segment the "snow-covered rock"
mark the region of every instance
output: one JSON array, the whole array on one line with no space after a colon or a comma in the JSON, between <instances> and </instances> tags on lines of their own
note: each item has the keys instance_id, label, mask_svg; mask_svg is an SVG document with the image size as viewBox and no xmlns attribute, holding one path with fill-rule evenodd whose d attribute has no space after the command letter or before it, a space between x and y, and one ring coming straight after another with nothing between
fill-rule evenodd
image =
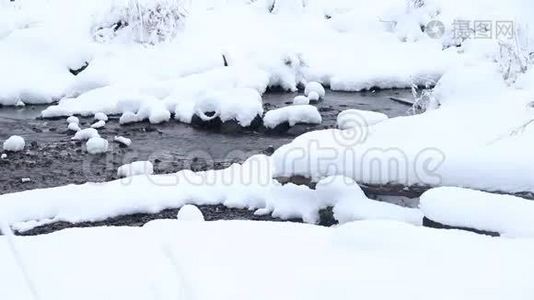
<instances>
[{"instance_id":1,"label":"snow-covered rock","mask_svg":"<svg viewBox=\"0 0 534 300\"><path fill-rule=\"evenodd\" d=\"M79 124L80 122L79 118L75 116L71 116L69 117L68 117L66 121L70 124L73 123Z\"/></svg>"},{"instance_id":2,"label":"snow-covered rock","mask_svg":"<svg viewBox=\"0 0 534 300\"><path fill-rule=\"evenodd\" d=\"M122 125L124 125L141 121L141 118L136 114L132 112L126 111L128 112L123 113L120 118L118 122Z\"/></svg>"},{"instance_id":3,"label":"snow-covered rock","mask_svg":"<svg viewBox=\"0 0 534 300\"><path fill-rule=\"evenodd\" d=\"M118 169L117 173L119 177L128 177L140 175L151 175L154 173L153 164L149 161L136 161L129 164L126 164L118 168Z\"/></svg>"},{"instance_id":4,"label":"snow-covered rock","mask_svg":"<svg viewBox=\"0 0 534 300\"><path fill-rule=\"evenodd\" d=\"M18 152L23 150L25 146L25 141L23 137L14 135L14 136L9 137L3 144L3 150L6 151L14 152Z\"/></svg>"},{"instance_id":5,"label":"snow-covered rock","mask_svg":"<svg viewBox=\"0 0 534 300\"><path fill-rule=\"evenodd\" d=\"M255 119L263 114L263 105L261 95L255 89L247 88L233 88L213 93L208 93L196 100L193 109L194 115L204 122L208 122L217 119L222 122L231 121L236 121L241 127L249 127ZM176 107L176 113L180 120L187 122L188 116L186 116L187 110L181 106Z\"/></svg>"},{"instance_id":6,"label":"snow-covered rock","mask_svg":"<svg viewBox=\"0 0 534 300\"><path fill-rule=\"evenodd\" d=\"M345 223L358 220L369 220L373 219L390 220L396 220L417 225L421 225L423 217L421 211L417 209L403 207L389 203L373 200L368 198L359 186L353 179L343 176L332 176L323 179L317 183L316 190L319 200L333 206L334 218L341 223Z\"/></svg>"},{"instance_id":7,"label":"snow-covered rock","mask_svg":"<svg viewBox=\"0 0 534 300\"><path fill-rule=\"evenodd\" d=\"M337 119L337 127L342 130L355 128L359 128L371 126L386 120L388 119L388 116L382 113L375 112L355 109L349 109L345 110L338 114Z\"/></svg>"},{"instance_id":8,"label":"snow-covered rock","mask_svg":"<svg viewBox=\"0 0 534 300\"><path fill-rule=\"evenodd\" d=\"M105 121L101 120L99 121L98 121L91 125L91 128L98 129L105 127L106 123Z\"/></svg>"},{"instance_id":9,"label":"snow-covered rock","mask_svg":"<svg viewBox=\"0 0 534 300\"><path fill-rule=\"evenodd\" d=\"M293 126L298 123L315 124L319 124L322 122L322 118L318 110L315 106L307 105L297 105L295 106L289 106L269 111L265 115L263 120L265 127L272 129L281 124L287 122L289 126Z\"/></svg>"},{"instance_id":10,"label":"snow-covered rock","mask_svg":"<svg viewBox=\"0 0 534 300\"><path fill-rule=\"evenodd\" d=\"M534 201L512 196L495 194L473 190L451 187L442 187L428 190L421 197L420 206L426 218L444 225L460 228L467 228L490 232L495 232L508 237L534 237Z\"/></svg>"},{"instance_id":11,"label":"snow-covered rock","mask_svg":"<svg viewBox=\"0 0 534 300\"><path fill-rule=\"evenodd\" d=\"M312 81L312 82L307 83L305 87L305 92L304 92L306 96L310 97L311 94L314 93L313 97L316 98L317 96L318 95L320 99L323 98L325 97L326 93L325 89L324 88L321 83ZM314 99L315 100L320 100L318 99Z\"/></svg>"},{"instance_id":12,"label":"snow-covered rock","mask_svg":"<svg viewBox=\"0 0 534 300\"><path fill-rule=\"evenodd\" d=\"M98 136L94 137L92 137L87 141L86 146L87 152L90 154L99 154L107 152L109 144L107 140L102 138Z\"/></svg>"},{"instance_id":13,"label":"snow-covered rock","mask_svg":"<svg viewBox=\"0 0 534 300\"><path fill-rule=\"evenodd\" d=\"M121 145L126 146L124 147L129 147L132 143L131 139L121 136L115 136L114 138L114 142L119 143Z\"/></svg>"},{"instance_id":14,"label":"snow-covered rock","mask_svg":"<svg viewBox=\"0 0 534 300\"><path fill-rule=\"evenodd\" d=\"M321 96L315 91L313 91L309 93L308 96L310 102L314 103L318 102L321 98Z\"/></svg>"},{"instance_id":15,"label":"snow-covered rock","mask_svg":"<svg viewBox=\"0 0 534 300\"><path fill-rule=\"evenodd\" d=\"M108 121L108 117L105 113L101 112L99 112L94 115L94 120L98 121L102 121L106 122Z\"/></svg>"},{"instance_id":16,"label":"snow-covered rock","mask_svg":"<svg viewBox=\"0 0 534 300\"><path fill-rule=\"evenodd\" d=\"M151 124L158 124L169 121L171 117L171 112L170 114L169 110L163 107L159 107L155 108L152 108L149 115L148 119Z\"/></svg>"},{"instance_id":17,"label":"snow-covered rock","mask_svg":"<svg viewBox=\"0 0 534 300\"><path fill-rule=\"evenodd\" d=\"M87 128L85 129L79 130L72 138L72 140L82 140L80 141L88 140L95 137L99 137L100 136L97 130L98 129L91 128Z\"/></svg>"},{"instance_id":18,"label":"snow-covered rock","mask_svg":"<svg viewBox=\"0 0 534 300\"><path fill-rule=\"evenodd\" d=\"M81 129L78 123L74 122L72 122L68 124L67 129L70 131L77 132L81 130Z\"/></svg>"},{"instance_id":19,"label":"snow-covered rock","mask_svg":"<svg viewBox=\"0 0 534 300\"><path fill-rule=\"evenodd\" d=\"M187 204L182 207L181 207L178 213L177 217L178 221L194 221L198 222L201 221L205 221L204 216L200 209L194 205Z\"/></svg>"},{"instance_id":20,"label":"snow-covered rock","mask_svg":"<svg viewBox=\"0 0 534 300\"><path fill-rule=\"evenodd\" d=\"M0 156L0 159L4 159L3 160L7 159L7 157L8 157L6 153L2 153Z\"/></svg>"},{"instance_id":21,"label":"snow-covered rock","mask_svg":"<svg viewBox=\"0 0 534 300\"><path fill-rule=\"evenodd\" d=\"M310 99L306 96L300 95L298 96L296 96L293 100L293 104L296 105L306 105L310 103Z\"/></svg>"}]
</instances>

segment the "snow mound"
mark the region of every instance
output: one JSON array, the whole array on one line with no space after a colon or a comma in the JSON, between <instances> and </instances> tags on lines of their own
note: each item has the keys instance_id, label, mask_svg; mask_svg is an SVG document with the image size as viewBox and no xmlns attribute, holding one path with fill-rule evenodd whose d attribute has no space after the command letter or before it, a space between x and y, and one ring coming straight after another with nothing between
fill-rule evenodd
<instances>
[{"instance_id":1,"label":"snow mound","mask_svg":"<svg viewBox=\"0 0 534 300\"><path fill-rule=\"evenodd\" d=\"M99 112L94 115L94 119L98 121L104 121L104 122L108 121L108 117L105 113L101 112Z\"/></svg>"},{"instance_id":2,"label":"snow mound","mask_svg":"<svg viewBox=\"0 0 534 300\"><path fill-rule=\"evenodd\" d=\"M102 138L98 136L94 137L92 137L88 140L86 144L87 152L90 154L101 154L107 152L109 144L107 140Z\"/></svg>"},{"instance_id":3,"label":"snow mound","mask_svg":"<svg viewBox=\"0 0 534 300\"><path fill-rule=\"evenodd\" d=\"M209 121L218 118L223 122L228 121L235 120L243 127L250 126L255 118L263 114L263 107L261 95L256 90L248 88L235 88L224 91L209 93L199 99L195 104L193 110L195 115L204 121ZM177 111L181 108L178 106L176 114L181 116L183 121L186 111Z\"/></svg>"},{"instance_id":4,"label":"snow mound","mask_svg":"<svg viewBox=\"0 0 534 300\"><path fill-rule=\"evenodd\" d=\"M353 179L343 176L331 176L319 181L316 186L316 191L320 201L327 203L331 206L333 206L334 218L341 223L345 223L357 220L370 220L375 219L400 221L417 225L421 225L423 216L421 212L417 209L407 208L392 204L369 199L358 185Z\"/></svg>"},{"instance_id":5,"label":"snow mound","mask_svg":"<svg viewBox=\"0 0 534 300\"><path fill-rule=\"evenodd\" d=\"M429 190L422 195L420 205L421 209L426 217L433 221L449 226L471 228L483 231L497 232L504 236L511 237L534 237L534 203L533 201L507 195L502 195L466 189L451 187L442 187Z\"/></svg>"},{"instance_id":6,"label":"snow mound","mask_svg":"<svg viewBox=\"0 0 534 300\"><path fill-rule=\"evenodd\" d=\"M313 91L309 93L308 97L310 102L314 103L318 102L321 98L319 94L317 92Z\"/></svg>"},{"instance_id":7,"label":"snow mound","mask_svg":"<svg viewBox=\"0 0 534 300\"><path fill-rule=\"evenodd\" d=\"M140 122L142 119L136 114L132 112L126 112L122 114L119 120L119 123L122 125L130 124L131 123Z\"/></svg>"},{"instance_id":8,"label":"snow mound","mask_svg":"<svg viewBox=\"0 0 534 300\"><path fill-rule=\"evenodd\" d=\"M74 122L70 123L69 123L67 128L68 128L69 131L77 132L81 130L81 129L78 123Z\"/></svg>"},{"instance_id":9,"label":"snow mound","mask_svg":"<svg viewBox=\"0 0 534 300\"><path fill-rule=\"evenodd\" d=\"M361 128L374 125L388 119L388 116L382 113L375 112L355 109L349 109L345 110L338 114L337 119L337 127L343 130L348 129Z\"/></svg>"},{"instance_id":10,"label":"snow mound","mask_svg":"<svg viewBox=\"0 0 534 300\"><path fill-rule=\"evenodd\" d=\"M204 216L200 209L194 205L189 205L189 204L182 207L181 207L178 213L177 217L178 221L194 221L198 222L201 221L205 221Z\"/></svg>"},{"instance_id":11,"label":"snow mound","mask_svg":"<svg viewBox=\"0 0 534 300\"><path fill-rule=\"evenodd\" d=\"M68 117L66 121L70 124L73 123L79 124L80 122L79 118L75 116L71 116L69 117Z\"/></svg>"},{"instance_id":12,"label":"snow mound","mask_svg":"<svg viewBox=\"0 0 534 300\"><path fill-rule=\"evenodd\" d=\"M312 93L316 93L312 96L315 98L316 98L318 94L319 98L320 99L315 99L313 100L318 100L325 97L326 93L325 89L324 88L321 83L312 81L312 82L307 83L305 87L305 95L309 97L311 94Z\"/></svg>"},{"instance_id":13,"label":"snow mound","mask_svg":"<svg viewBox=\"0 0 534 300\"><path fill-rule=\"evenodd\" d=\"M121 136L115 136L114 138L114 142L118 143L124 146L129 147L132 143L131 139Z\"/></svg>"},{"instance_id":14,"label":"snow mound","mask_svg":"<svg viewBox=\"0 0 534 300\"><path fill-rule=\"evenodd\" d=\"M25 146L25 141L23 137L14 135L14 136L9 137L3 144L3 150L6 151L14 152L18 152L23 150Z\"/></svg>"},{"instance_id":15,"label":"snow mound","mask_svg":"<svg viewBox=\"0 0 534 300\"><path fill-rule=\"evenodd\" d=\"M265 115L263 120L265 127L272 129L281 124L287 122L289 126L293 126L298 123L315 124L319 124L322 122L322 118L318 110L315 106L307 105L297 105L295 106L289 106L269 111Z\"/></svg>"},{"instance_id":16,"label":"snow mound","mask_svg":"<svg viewBox=\"0 0 534 300\"><path fill-rule=\"evenodd\" d=\"M250 158L242 164L234 164L226 169L197 172L185 170L172 174L145 176L136 176L95 185L91 183L39 190L34 190L0 196L0 222L20 225L29 228L32 221L42 222L48 220L72 222L94 221L131 213L156 213L165 209L181 207L186 204L205 205L223 205L227 207L253 210L256 215L272 214L272 216L287 219L297 218L309 223L318 223L321 219L319 210L334 206L335 218L342 222L367 219L385 219L420 224L422 219L418 210L412 210L367 199L356 184L343 178L328 178L320 182L316 191L306 186L291 184L282 185L272 178L273 168L270 157L263 155L257 155ZM134 168L130 166L123 171L127 173ZM73 199L72 194L80 195ZM145 164L138 168L144 170Z\"/></svg>"},{"instance_id":17,"label":"snow mound","mask_svg":"<svg viewBox=\"0 0 534 300\"><path fill-rule=\"evenodd\" d=\"M331 228L294 223L231 221L207 222L180 222L176 220L158 220L141 227L103 227L65 230L47 235L20 238L0 237L0 279L3 283L0 292L2 299L34 299L25 276L13 255L12 244L16 245L17 254L31 273L32 282L38 283L39 295L54 295L53 300L90 299L101 299L104 294L110 299L144 300L156 297L162 300L195 298L199 300L228 299L236 300L307 299L352 299L356 297L375 300L413 300L416 295L437 295L436 299L474 300L533 299L532 279L534 242L528 239L518 240L486 237L457 231L442 231L389 221L362 221ZM267 282L273 288L267 293L257 293L265 288ZM86 250L96 245L106 245L105 249ZM96 288L86 288L81 295L80 288L89 285ZM62 282L61 291L56 291L58 282ZM84 270L72 276L74 270Z\"/></svg>"},{"instance_id":18,"label":"snow mound","mask_svg":"<svg viewBox=\"0 0 534 300\"><path fill-rule=\"evenodd\" d=\"M310 99L306 96L300 95L298 96L296 96L293 100L293 104L296 105L308 105L310 103Z\"/></svg>"},{"instance_id":19,"label":"snow mound","mask_svg":"<svg viewBox=\"0 0 534 300\"><path fill-rule=\"evenodd\" d=\"M88 140L95 137L99 137L100 136L97 130L98 129L91 128L87 128L76 132L76 133L72 139L73 140L79 140L83 141L84 140Z\"/></svg>"},{"instance_id":20,"label":"snow mound","mask_svg":"<svg viewBox=\"0 0 534 300\"><path fill-rule=\"evenodd\" d=\"M91 125L91 128L98 129L105 127L106 123L105 121L101 120Z\"/></svg>"},{"instance_id":21,"label":"snow mound","mask_svg":"<svg viewBox=\"0 0 534 300\"><path fill-rule=\"evenodd\" d=\"M118 169L117 173L119 177L128 177L140 175L151 175L154 173L153 164L149 161L138 161L127 164L126 164L118 168Z\"/></svg>"}]
</instances>

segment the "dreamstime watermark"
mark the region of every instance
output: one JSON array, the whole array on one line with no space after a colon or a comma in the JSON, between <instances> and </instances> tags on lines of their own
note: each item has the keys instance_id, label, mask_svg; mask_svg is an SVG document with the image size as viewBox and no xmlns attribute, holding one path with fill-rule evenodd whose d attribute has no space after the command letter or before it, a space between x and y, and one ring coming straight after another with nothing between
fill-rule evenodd
<instances>
[{"instance_id":1,"label":"dreamstime watermark","mask_svg":"<svg viewBox=\"0 0 534 300\"><path fill-rule=\"evenodd\" d=\"M147 184L165 187L187 186L192 187L258 186L265 187L273 184L273 178L300 175L316 179L337 175L341 175L371 184L399 184L408 186L418 182L430 185L439 185L441 181L439 168L445 160L445 154L437 148L426 147L414 151L412 146L408 152L402 146L388 145L387 135L374 136L373 125L376 120L355 112L347 112L337 125L344 130L333 129L308 133L297 138L291 143L280 148L271 157L237 149L216 157L204 148L188 151L186 155L179 155L166 151L155 151L146 156L131 150L122 157L121 161L117 161L116 153L112 152L96 156L90 156L83 162L83 174L90 182L104 174L113 175L111 179L117 179L116 170L121 165L130 163L140 158L152 162L157 174L168 174L153 176L148 174L152 166L146 165L144 171L132 170L144 175L122 178L119 182L124 186Z\"/></svg>"}]
</instances>

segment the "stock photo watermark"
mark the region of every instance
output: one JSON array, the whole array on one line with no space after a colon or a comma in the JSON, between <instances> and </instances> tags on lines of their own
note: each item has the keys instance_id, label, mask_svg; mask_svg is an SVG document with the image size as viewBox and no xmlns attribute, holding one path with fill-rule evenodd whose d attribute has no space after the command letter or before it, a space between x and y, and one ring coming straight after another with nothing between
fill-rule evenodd
<instances>
[{"instance_id":1,"label":"stock photo watermark","mask_svg":"<svg viewBox=\"0 0 534 300\"><path fill-rule=\"evenodd\" d=\"M514 21L508 20L474 20L458 19L453 21L450 27L452 38L460 40L473 39L487 39L510 40L515 37L515 26ZM442 38L446 33L447 29L444 23L438 20L432 20L424 26L426 34L431 38L436 39Z\"/></svg>"}]
</instances>

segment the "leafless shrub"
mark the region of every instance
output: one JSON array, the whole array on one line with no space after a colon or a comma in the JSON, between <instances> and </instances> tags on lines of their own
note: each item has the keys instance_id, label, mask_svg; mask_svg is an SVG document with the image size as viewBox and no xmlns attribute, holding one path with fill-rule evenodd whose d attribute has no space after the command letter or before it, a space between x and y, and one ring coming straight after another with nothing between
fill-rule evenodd
<instances>
[{"instance_id":1,"label":"leafless shrub","mask_svg":"<svg viewBox=\"0 0 534 300\"><path fill-rule=\"evenodd\" d=\"M173 39L182 27L187 14L190 0L158 0L154 1L144 0L130 0L127 5L113 7L108 18L95 28L94 36L97 41L106 42L113 39L122 32L128 32L133 40L142 43L155 44Z\"/></svg>"}]
</instances>

